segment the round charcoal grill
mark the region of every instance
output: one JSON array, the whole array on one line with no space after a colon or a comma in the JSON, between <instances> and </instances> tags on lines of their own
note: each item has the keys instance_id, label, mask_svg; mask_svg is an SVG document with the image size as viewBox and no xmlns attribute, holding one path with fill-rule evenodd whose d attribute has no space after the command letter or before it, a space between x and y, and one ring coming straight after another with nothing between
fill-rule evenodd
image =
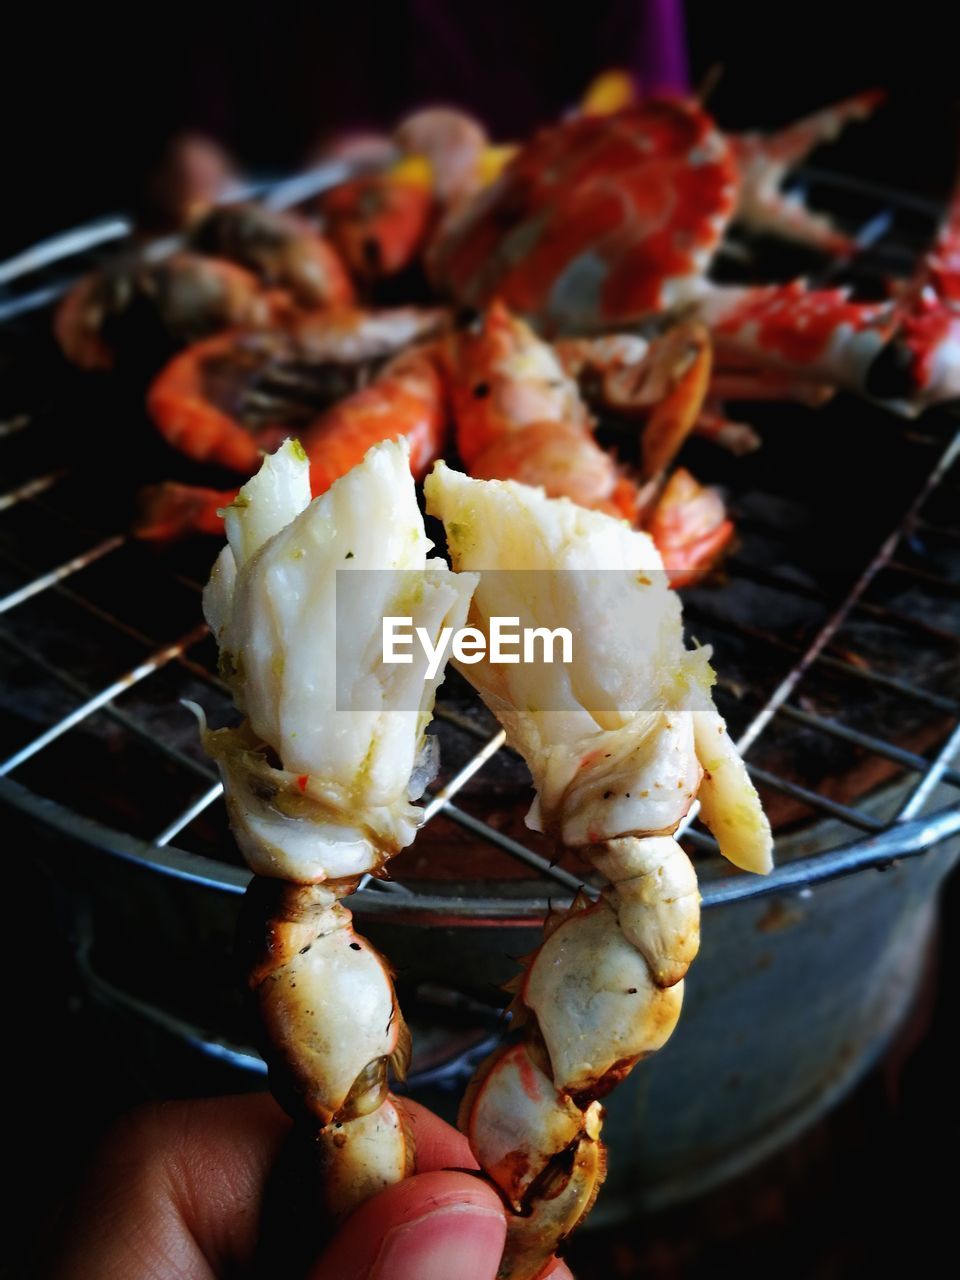
<instances>
[{"instance_id":1,"label":"round charcoal grill","mask_svg":"<svg viewBox=\"0 0 960 1280\"><path fill-rule=\"evenodd\" d=\"M960 432L946 409L911 424L841 396L818 413L786 404L748 410L765 441L759 453L735 460L695 441L689 448L691 470L725 489L740 537L719 578L684 593L688 633L714 646L719 705L740 744L775 826L777 869L766 879L731 873L694 817L682 836L700 871L705 911L703 951L688 980L685 1012L674 1039L609 1098L610 1179L593 1222L607 1222L637 1204L664 1204L711 1186L786 1142L852 1085L889 1042L915 992L940 885L960 850L960 773L951 765L960 743ZM216 549L202 542L157 551L127 536L133 491L142 480L202 477L160 445L142 415L142 387L74 375L53 352L44 305L61 290L62 241L0 268L0 476L0 697L0 796L32 822L38 858L55 873L89 998L122 1020L129 1052L149 1063L162 1088L164 1064L175 1055L214 1057L232 1071L262 1075L264 1065L249 1046L230 949L239 897L248 879L226 827L219 784L180 699L199 701L216 724L232 714L200 612L200 591ZM436 707L443 768L416 845L390 864L395 880L369 882L349 901L364 931L392 958L417 1045L410 1090L448 1116L473 1065L505 1031L499 987L537 942L544 913L595 887L572 857L553 864L551 848L524 827L530 779L464 681L451 674ZM815 205L834 208L865 245L851 279L867 291L894 266L902 272L933 231L938 209L914 198L809 170ZM743 277L797 274L797 262L745 240L731 244L720 269ZM109 225L67 237L72 267L88 267Z\"/></svg>"}]
</instances>

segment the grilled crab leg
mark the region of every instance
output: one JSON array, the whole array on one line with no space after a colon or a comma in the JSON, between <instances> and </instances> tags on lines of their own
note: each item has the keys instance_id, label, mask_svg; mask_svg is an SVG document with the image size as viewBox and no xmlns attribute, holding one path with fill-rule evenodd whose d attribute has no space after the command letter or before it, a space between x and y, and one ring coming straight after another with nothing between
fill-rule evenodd
<instances>
[{"instance_id":1,"label":"grilled crab leg","mask_svg":"<svg viewBox=\"0 0 960 1280\"><path fill-rule=\"evenodd\" d=\"M790 385L798 381L843 388L862 395L870 395L874 364L896 331L900 313L896 303L851 301L844 289L809 290L801 281L780 285L742 287L713 285L705 281L691 304L697 317L709 328L720 367L746 365L755 370L773 370L789 376Z\"/></svg>"},{"instance_id":2,"label":"grilled crab leg","mask_svg":"<svg viewBox=\"0 0 960 1280\"><path fill-rule=\"evenodd\" d=\"M910 279L897 288L895 301L898 322L897 331L871 370L870 390L873 395L891 402L903 412L912 415L933 404L960 399L960 183L958 179L946 208L937 236Z\"/></svg>"},{"instance_id":3,"label":"grilled crab leg","mask_svg":"<svg viewBox=\"0 0 960 1280\"><path fill-rule=\"evenodd\" d=\"M734 143L695 102L647 102L606 117L581 116L540 132L522 148L494 182L457 210L431 244L426 263L434 283L466 305L478 308L497 300L550 336L605 333L663 317L700 320L710 330L718 371L730 362L788 375L790 389L799 381L848 389L910 416L937 401L960 398L960 317L952 298L957 218L949 216L918 297L859 303L837 289L809 289L802 283L744 288L713 284L707 274L726 228L753 188L742 172L750 145L789 159L847 118L870 109L870 95L829 110L771 140Z\"/></svg>"},{"instance_id":4,"label":"grilled crab leg","mask_svg":"<svg viewBox=\"0 0 960 1280\"><path fill-rule=\"evenodd\" d=\"M498 1051L480 1070L465 1099L460 1120L480 1164L511 1210L501 1278L533 1280L591 1206L604 1176L601 1099L640 1059L664 1045L679 1018L684 976L699 947L699 900L695 870L672 835L696 798L723 854L740 867L762 873L771 867L771 834L758 797L712 701L709 650L684 648L680 606L650 538L609 517L516 483L472 480L439 464L426 482L428 510L445 522L453 568L480 571L469 620L485 631L494 616L518 617L520 626L569 627L573 637L572 661L566 664L470 665L463 668L530 767L538 796L526 821L582 855L609 882L599 903L580 902L548 923L546 936L517 983L514 1007L525 1038Z\"/></svg>"},{"instance_id":5,"label":"grilled crab leg","mask_svg":"<svg viewBox=\"0 0 960 1280\"><path fill-rule=\"evenodd\" d=\"M766 231L813 247L828 253L846 255L856 251L856 242L836 230L827 216L811 211L799 200L784 193L781 188L784 179L813 149L836 138L850 122L867 119L884 100L883 93L874 91L859 94L820 110L772 134L746 133L730 137L739 172L739 186L735 218L756 231Z\"/></svg>"},{"instance_id":6,"label":"grilled crab leg","mask_svg":"<svg viewBox=\"0 0 960 1280\"><path fill-rule=\"evenodd\" d=\"M401 1113L388 1092L387 1065L403 1076L410 1046L387 963L353 928L351 913L342 903L364 874L379 874L388 858L411 842L422 812L413 804L428 779L425 731L443 668L428 680L424 662L383 667L381 618L390 612L408 615L436 641L442 626L462 626L474 582L469 575L454 576L442 560L431 560L404 442L382 442L324 495L310 502L309 462L300 446L287 441L243 488L226 515L227 546L221 552L204 595L204 611L220 648L220 665L244 718L241 727L204 731L204 744L220 768L232 831L255 876L245 902L249 981L258 1008L273 1089L282 1105L315 1138L323 1164L329 1208L338 1216L412 1170L413 1148Z\"/></svg>"}]
</instances>

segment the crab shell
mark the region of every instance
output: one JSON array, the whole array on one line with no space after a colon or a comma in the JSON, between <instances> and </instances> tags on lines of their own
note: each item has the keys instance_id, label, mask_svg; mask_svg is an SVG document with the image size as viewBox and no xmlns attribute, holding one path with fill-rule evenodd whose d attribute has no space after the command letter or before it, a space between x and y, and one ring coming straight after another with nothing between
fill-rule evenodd
<instances>
[{"instance_id":1,"label":"crab shell","mask_svg":"<svg viewBox=\"0 0 960 1280\"><path fill-rule=\"evenodd\" d=\"M500 177L449 218L429 254L428 267L435 282L466 305L483 306L496 296L549 332L583 330L635 320L678 305L694 291L733 213L737 196L737 173L733 149L707 114L693 101L653 100L611 116L576 118L540 132L508 165Z\"/></svg>"}]
</instances>

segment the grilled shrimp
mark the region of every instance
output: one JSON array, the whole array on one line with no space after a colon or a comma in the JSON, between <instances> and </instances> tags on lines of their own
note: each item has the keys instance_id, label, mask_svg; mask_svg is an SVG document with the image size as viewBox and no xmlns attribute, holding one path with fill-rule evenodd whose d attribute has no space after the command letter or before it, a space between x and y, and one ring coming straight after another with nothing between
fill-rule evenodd
<instances>
[{"instance_id":1,"label":"grilled shrimp","mask_svg":"<svg viewBox=\"0 0 960 1280\"><path fill-rule=\"evenodd\" d=\"M397 274L413 262L424 245L433 220L434 200L432 173L429 166L422 158L412 157L393 166L385 172L359 177L335 187L321 199L320 206L326 232L355 278L371 281Z\"/></svg>"},{"instance_id":2,"label":"grilled shrimp","mask_svg":"<svg viewBox=\"0 0 960 1280\"><path fill-rule=\"evenodd\" d=\"M81 279L68 293L59 307L54 324L56 338L67 360L87 370L112 368L120 352L132 351L140 356L145 351L165 353L179 346L231 326L262 327L276 319L284 310L284 300L263 290L255 276L235 263L184 252L154 263L140 257L123 258Z\"/></svg>"},{"instance_id":3,"label":"grilled shrimp","mask_svg":"<svg viewBox=\"0 0 960 1280\"><path fill-rule=\"evenodd\" d=\"M698 325L684 326L652 346L641 364L632 362L625 377L619 362L626 348L604 339L567 344L559 353L501 305L495 303L479 321L453 341L451 390L458 448L469 474L480 479L511 479L542 487L549 496L568 497L579 504L669 532L670 539L662 548L671 574L675 568L686 582L692 570L710 565L732 534L719 496L692 483L673 485L666 509L661 491L666 469L697 420L709 380L710 346L705 331ZM598 373L611 398L651 413L642 439L645 485L643 490L594 439L592 419L565 362L577 374ZM691 541L686 542L683 502L698 499L690 518ZM705 516L719 508L722 518L706 531Z\"/></svg>"},{"instance_id":4,"label":"grilled shrimp","mask_svg":"<svg viewBox=\"0 0 960 1280\"><path fill-rule=\"evenodd\" d=\"M479 478L517 479L543 487L550 496L568 496L582 505L633 517L635 490L620 474L614 459L597 444L591 433L591 420L574 381L565 374L551 346L537 338L532 329L496 303L478 321L459 334L450 347L451 393L458 451L469 473Z\"/></svg>"},{"instance_id":5,"label":"grilled shrimp","mask_svg":"<svg viewBox=\"0 0 960 1280\"><path fill-rule=\"evenodd\" d=\"M146 400L149 414L168 443L197 461L211 461L247 475L256 468L263 451L272 451L286 435L305 431L321 412L359 389L380 361L437 332L446 322L446 313L439 309L400 308L368 312L345 307L304 315L284 330L264 333L228 332L195 344L174 358L153 381Z\"/></svg>"},{"instance_id":6,"label":"grilled shrimp","mask_svg":"<svg viewBox=\"0 0 960 1280\"><path fill-rule=\"evenodd\" d=\"M715 490L703 486L684 468L680 467L670 477L648 513L644 523L668 569L671 586L678 587L688 585L701 577L705 567L714 564L729 543L734 533L734 526L727 516L723 501Z\"/></svg>"},{"instance_id":7,"label":"grilled shrimp","mask_svg":"<svg viewBox=\"0 0 960 1280\"><path fill-rule=\"evenodd\" d=\"M340 477L361 461L371 446L385 439L401 437L407 441L411 470L420 478L442 449L447 416L444 390L438 370L430 356L415 349L394 357L371 383L312 419L298 432L300 444L310 463L310 480L313 496L323 493ZM237 470L252 471L259 464L262 449L276 448L279 436L290 434L290 424L267 423L254 435L227 414L217 410L196 390L196 367L169 368L164 385L153 390L150 409L169 442L196 458L220 462ZM136 532L142 538L165 540L195 532L218 533L223 529L220 511L233 501L237 491L222 491L169 483L145 491Z\"/></svg>"},{"instance_id":8,"label":"grilled shrimp","mask_svg":"<svg viewBox=\"0 0 960 1280\"><path fill-rule=\"evenodd\" d=\"M353 299L353 288L346 270L336 250L304 220L292 214L274 211L255 204L234 204L214 208L194 228L190 237L192 245L197 251L236 262L257 274L267 285L288 291L293 301L304 310L350 303Z\"/></svg>"},{"instance_id":9,"label":"grilled shrimp","mask_svg":"<svg viewBox=\"0 0 960 1280\"><path fill-rule=\"evenodd\" d=\"M444 522L453 569L478 572L470 622L489 635L494 618L516 614L520 627L569 628L574 638L568 662L502 664L483 656L462 668L529 767L537 794L526 823L582 857L608 881L598 903L579 896L568 911L549 915L544 940L512 983L514 1023L522 1036L497 1049L481 1066L463 1099L459 1120L481 1168L502 1196L508 1211L507 1244L498 1274L502 1280L534 1280L542 1275L554 1251L590 1210L607 1170L602 1142L603 1098L644 1058L664 1045L680 1017L685 973L699 950L700 914L696 872L674 835L696 798L724 856L740 867L764 874L771 869L771 831L757 794L713 701L709 648L686 649L679 605L651 539L601 515L517 484L472 480L439 464L425 482L427 510ZM542 585L531 589L531 571Z\"/></svg>"},{"instance_id":10,"label":"grilled shrimp","mask_svg":"<svg viewBox=\"0 0 960 1280\"><path fill-rule=\"evenodd\" d=\"M227 516L227 538L204 594L204 612L219 647L222 670L244 719L242 727L203 731L204 745L220 769L232 832L254 875L244 901L240 940L272 1089L320 1160L326 1206L337 1217L414 1171L413 1135L389 1090L388 1063L402 1080L409 1060L410 1043L386 960L356 930L346 903L363 875L380 873L392 855L411 844L423 813L416 804L432 771L426 731L443 670L428 672L425 658L398 669L378 662L382 615L402 596L417 625L433 639L463 625L476 577L453 573L430 552L403 444L383 443L319 500L312 502L305 458L292 441L267 460ZM352 584L342 650L337 607L344 577Z\"/></svg>"}]
</instances>

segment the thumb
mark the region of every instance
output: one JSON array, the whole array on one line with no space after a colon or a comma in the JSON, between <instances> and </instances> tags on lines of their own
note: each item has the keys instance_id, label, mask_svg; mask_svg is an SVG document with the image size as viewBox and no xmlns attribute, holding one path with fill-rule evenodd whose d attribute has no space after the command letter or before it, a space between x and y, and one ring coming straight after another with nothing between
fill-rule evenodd
<instances>
[{"instance_id":1,"label":"thumb","mask_svg":"<svg viewBox=\"0 0 960 1280\"><path fill-rule=\"evenodd\" d=\"M390 1187L358 1208L337 1234L308 1275L308 1280L452 1280L494 1280L500 1263L506 1232L505 1211L496 1193L480 1179L465 1173L440 1170L417 1175Z\"/></svg>"}]
</instances>

